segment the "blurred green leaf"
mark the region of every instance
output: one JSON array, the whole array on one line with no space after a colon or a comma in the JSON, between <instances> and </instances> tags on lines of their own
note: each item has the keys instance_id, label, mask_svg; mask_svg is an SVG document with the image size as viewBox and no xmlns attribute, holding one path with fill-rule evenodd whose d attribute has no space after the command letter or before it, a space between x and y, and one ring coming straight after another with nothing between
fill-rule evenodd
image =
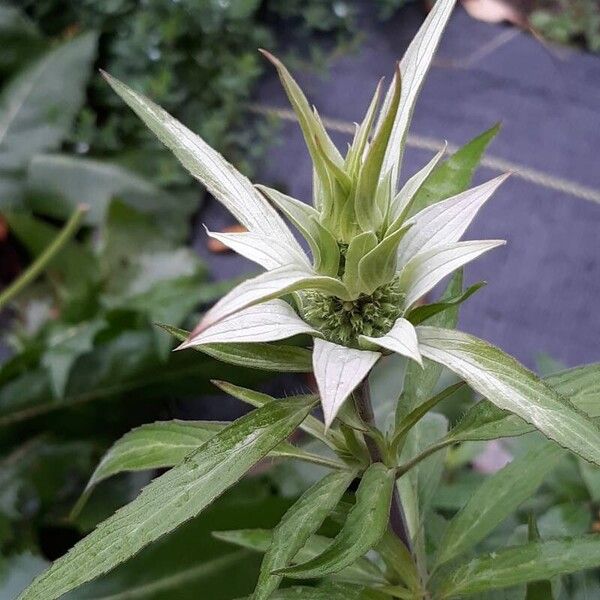
<instances>
[{"instance_id":1,"label":"blurred green leaf","mask_svg":"<svg viewBox=\"0 0 600 600\"><path fill-rule=\"evenodd\" d=\"M96 50L96 34L87 33L62 44L48 52L37 61L19 74L4 88L0 97L0 210L6 210L10 207L18 207L23 199L25 173L29 162L35 154L58 148L70 129L74 118L83 103L85 86Z\"/></svg>"},{"instance_id":2,"label":"blurred green leaf","mask_svg":"<svg viewBox=\"0 0 600 600\"><path fill-rule=\"evenodd\" d=\"M481 541L498 525L518 508L521 503L534 494L543 481L546 475L565 455L565 450L558 445L543 441L533 450L515 459L501 470L486 479L480 487L475 490L466 503L450 522L441 541L436 564L440 565L467 551Z\"/></svg>"},{"instance_id":3,"label":"blurred green leaf","mask_svg":"<svg viewBox=\"0 0 600 600\"><path fill-rule=\"evenodd\" d=\"M90 208L84 220L85 224L98 226L104 222L111 200L118 199L141 214L147 214L156 227L160 226L161 235L182 242L187 236L190 215L198 208L198 203L184 194L177 196L172 195L137 175L117 165L90 159L59 154L35 156L29 165L27 183L29 198L29 206L37 213L64 220L79 203L86 203Z\"/></svg>"},{"instance_id":4,"label":"blurred green leaf","mask_svg":"<svg viewBox=\"0 0 600 600\"><path fill-rule=\"evenodd\" d=\"M562 537L576 537L584 534L590 531L591 521L591 512L589 508L583 504L571 502L555 505L539 517L538 522L539 531L543 539Z\"/></svg>"},{"instance_id":5,"label":"blurred green leaf","mask_svg":"<svg viewBox=\"0 0 600 600\"><path fill-rule=\"evenodd\" d=\"M98 333L108 325L103 319L95 319L81 324L68 326L53 322L50 327L51 331L48 338L47 346L40 363L49 370L51 386L56 399L63 397L71 369L78 358L93 349L93 340Z\"/></svg>"},{"instance_id":6,"label":"blurred green leaf","mask_svg":"<svg viewBox=\"0 0 600 600\"><path fill-rule=\"evenodd\" d=\"M550 578L559 575L600 566L600 540L598 536L589 535L576 539L558 540L534 542L497 551L490 554L478 557L449 569L437 579L435 586L437 597L441 599L462 597L491 590Z\"/></svg>"}]
</instances>

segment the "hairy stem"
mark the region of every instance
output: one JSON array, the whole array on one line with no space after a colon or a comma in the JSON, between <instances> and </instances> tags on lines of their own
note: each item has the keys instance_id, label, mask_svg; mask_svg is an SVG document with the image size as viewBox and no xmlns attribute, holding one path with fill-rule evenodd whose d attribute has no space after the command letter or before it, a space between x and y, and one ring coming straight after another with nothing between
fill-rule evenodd
<instances>
[{"instance_id":1,"label":"hairy stem","mask_svg":"<svg viewBox=\"0 0 600 600\"><path fill-rule=\"evenodd\" d=\"M408 529L406 517L403 509L398 491L395 485L390 510L390 518L389 522L390 528L412 554L413 552L411 540ZM358 413L362 420L369 426L374 427L374 417L372 408L368 378L365 379L354 393L356 408ZM370 436L365 436L365 440L372 462L384 462L380 448L374 439Z\"/></svg>"}]
</instances>

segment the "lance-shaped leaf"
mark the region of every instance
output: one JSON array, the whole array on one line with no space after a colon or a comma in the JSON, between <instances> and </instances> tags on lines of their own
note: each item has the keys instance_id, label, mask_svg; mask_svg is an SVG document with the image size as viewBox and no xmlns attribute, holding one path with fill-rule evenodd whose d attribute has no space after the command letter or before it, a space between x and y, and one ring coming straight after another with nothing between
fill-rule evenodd
<instances>
[{"instance_id":1,"label":"lance-shaped leaf","mask_svg":"<svg viewBox=\"0 0 600 600\"><path fill-rule=\"evenodd\" d=\"M255 407L260 407L274 399L267 394L222 381L212 380L212 383L216 385L220 389L234 397ZM339 436L336 432L330 431L326 434L323 422L311 415L308 415L299 428L320 440L329 446L335 448L331 440ZM316 394L313 399L318 400Z\"/></svg>"},{"instance_id":2,"label":"lance-shaped leaf","mask_svg":"<svg viewBox=\"0 0 600 600\"><path fill-rule=\"evenodd\" d=\"M409 216L415 215L428 206L465 191L470 186L475 170L479 164L482 156L487 147L499 130L499 124L494 126L473 139L456 151L453 155L432 171L418 191L412 201L408 212Z\"/></svg>"},{"instance_id":3,"label":"lance-shaped leaf","mask_svg":"<svg viewBox=\"0 0 600 600\"><path fill-rule=\"evenodd\" d=\"M505 244L504 240L487 240L485 241L471 241L454 243L443 247L439 247L417 255L406 264L400 273L400 284L406 293L405 306L409 309L415 302L429 291L445 277L457 269L492 249Z\"/></svg>"},{"instance_id":4,"label":"lance-shaped leaf","mask_svg":"<svg viewBox=\"0 0 600 600\"><path fill-rule=\"evenodd\" d=\"M484 481L450 522L439 545L438 566L467 551L483 539L518 508L522 502L534 494L545 478L565 455L565 450L561 447L545 440L535 448L515 459L502 469Z\"/></svg>"},{"instance_id":5,"label":"lance-shaped leaf","mask_svg":"<svg viewBox=\"0 0 600 600\"><path fill-rule=\"evenodd\" d=\"M586 415L514 359L495 347L473 336L460 332L419 325L417 329L421 352L424 356L445 366L459 375L474 389L500 408L512 412L533 425L548 437L591 462L600 464L600 428Z\"/></svg>"},{"instance_id":6,"label":"lance-shaped leaf","mask_svg":"<svg viewBox=\"0 0 600 600\"><path fill-rule=\"evenodd\" d=\"M194 350L204 353L216 359L230 364L269 371L284 372L294 372L307 373L312 371L312 355L310 351L304 348L286 345L281 345L265 343L223 343L194 346ZM190 335L188 331L165 324L157 324L163 329L179 340L185 342Z\"/></svg>"},{"instance_id":7,"label":"lance-shaped leaf","mask_svg":"<svg viewBox=\"0 0 600 600\"><path fill-rule=\"evenodd\" d=\"M398 245L406 234L409 229L408 227L398 230L384 238L377 246L361 259L358 267L359 277L362 292L369 294L382 285L392 280L396 271L397 263L397 253Z\"/></svg>"},{"instance_id":8,"label":"lance-shaped leaf","mask_svg":"<svg viewBox=\"0 0 600 600\"><path fill-rule=\"evenodd\" d=\"M368 374L381 355L377 352L367 351L344 347L315 337L313 355L313 371L318 387L324 415L326 428L329 428L343 403Z\"/></svg>"},{"instance_id":9,"label":"lance-shaped leaf","mask_svg":"<svg viewBox=\"0 0 600 600\"><path fill-rule=\"evenodd\" d=\"M335 238L319 221L319 213L312 207L292 197L265 186L259 185L255 186L274 203L295 226L309 244L313 256L315 269L322 274L333 276L337 275L339 260L339 248Z\"/></svg>"},{"instance_id":10,"label":"lance-shaped leaf","mask_svg":"<svg viewBox=\"0 0 600 600\"><path fill-rule=\"evenodd\" d=\"M560 575L600 566L600 537L596 535L588 535L577 539L554 540L534 542L497 551L471 560L447 571L438 581L436 587L436 598L444 599L463 597L492 590L550 578Z\"/></svg>"},{"instance_id":11,"label":"lance-shaped leaf","mask_svg":"<svg viewBox=\"0 0 600 600\"><path fill-rule=\"evenodd\" d=\"M330 474L307 490L287 512L273 531L272 542L264 557L255 591L253 595L253 600L267 600L279 586L283 576L271 573L280 568L286 567L291 560L319 528L325 519L338 503L349 485L355 477L355 471L341 471Z\"/></svg>"},{"instance_id":12,"label":"lance-shaped leaf","mask_svg":"<svg viewBox=\"0 0 600 600\"><path fill-rule=\"evenodd\" d=\"M350 511L342 529L328 548L320 555L304 563L277 571L288 577L297 578L317 578L339 571L348 566L361 557L378 543L386 531L388 524L390 507L395 478L394 472L381 463L374 463L364 473L356 493L356 502Z\"/></svg>"},{"instance_id":13,"label":"lance-shaped leaf","mask_svg":"<svg viewBox=\"0 0 600 600\"><path fill-rule=\"evenodd\" d=\"M258 264L268 270L287 265L297 265L309 269L309 263L305 254L298 252L297 247L291 245L286 241L275 238L267 238L262 234L250 232L232 233L226 233L212 232L206 229L208 236L219 241L238 254Z\"/></svg>"},{"instance_id":14,"label":"lance-shaped leaf","mask_svg":"<svg viewBox=\"0 0 600 600\"><path fill-rule=\"evenodd\" d=\"M422 366L422 358L419 349L417 335L414 326L407 320L403 318L397 319L392 328L386 335L379 337L374 337L361 335L359 340L368 342L410 358L418 363Z\"/></svg>"},{"instance_id":15,"label":"lance-shaped leaf","mask_svg":"<svg viewBox=\"0 0 600 600\"><path fill-rule=\"evenodd\" d=\"M366 152L365 158L360 170L354 202L354 210L358 224L363 231L377 230L384 215L376 215L377 207L374 201L375 193L383 173L388 173L388 171L382 171L382 165L400 100L402 84L399 70L397 69L392 82L390 102L381 118L378 129Z\"/></svg>"},{"instance_id":16,"label":"lance-shaped leaf","mask_svg":"<svg viewBox=\"0 0 600 600\"><path fill-rule=\"evenodd\" d=\"M231 423L214 421L193 421L171 420L145 424L130 431L117 441L103 457L86 486L87 491L104 479L126 471L141 471L175 466ZM293 458L336 468L343 468L344 464L305 451L283 440L269 453L269 457L280 457ZM274 399L265 395L269 402Z\"/></svg>"},{"instance_id":17,"label":"lance-shaped leaf","mask_svg":"<svg viewBox=\"0 0 600 600\"><path fill-rule=\"evenodd\" d=\"M247 549L263 553L267 552L272 543L273 532L265 529L247 529L243 530L221 531L212 532L214 537L223 541L237 545ZM385 582L383 575L376 565L369 560L361 557L347 567L333 574L331 578L335 580L362 584L380 584ZM293 559L293 563L310 560L324 552L330 545L333 539L313 534L299 551Z\"/></svg>"},{"instance_id":18,"label":"lance-shaped leaf","mask_svg":"<svg viewBox=\"0 0 600 600\"><path fill-rule=\"evenodd\" d=\"M464 441L479 440L485 441L505 437L513 437L534 431L536 428L516 415L499 408L487 400L482 400L468 410L460 421L451 431L448 436L449 443ZM600 364L591 364L562 371L544 378L544 381L560 395L568 399L571 404L592 418L600 417Z\"/></svg>"},{"instance_id":19,"label":"lance-shaped leaf","mask_svg":"<svg viewBox=\"0 0 600 600\"><path fill-rule=\"evenodd\" d=\"M249 469L279 443L290 435L309 413L314 404L312 400L276 400L243 417L216 435L179 465L148 485L134 501L119 510L57 561L22 593L20 600L44 599L53 600L72 589L106 572L135 554L145 546L198 514L232 485Z\"/></svg>"},{"instance_id":20,"label":"lance-shaped leaf","mask_svg":"<svg viewBox=\"0 0 600 600\"><path fill-rule=\"evenodd\" d=\"M438 0L423 24L413 39L400 64L403 90L383 164L382 173L392 169L392 182L396 184L403 156L405 141L413 114L416 101L445 27L454 8L455 0ZM392 85L387 93L382 111L383 115L392 102L394 90Z\"/></svg>"},{"instance_id":21,"label":"lance-shaped leaf","mask_svg":"<svg viewBox=\"0 0 600 600\"><path fill-rule=\"evenodd\" d=\"M268 271L241 283L228 293L207 312L191 334L193 338L215 323L236 312L253 305L302 289L313 289L342 298L347 299L348 293L344 285L338 280L331 277L321 276L308 269L294 265L290 265Z\"/></svg>"},{"instance_id":22,"label":"lance-shaped leaf","mask_svg":"<svg viewBox=\"0 0 600 600\"><path fill-rule=\"evenodd\" d=\"M408 320L414 325L419 324L434 316L451 308L459 306L480 289L487 284L483 281L470 286L467 290L439 302L418 306L412 309L407 316Z\"/></svg>"},{"instance_id":23,"label":"lance-shaped leaf","mask_svg":"<svg viewBox=\"0 0 600 600\"><path fill-rule=\"evenodd\" d=\"M267 51L261 49L259 50L276 68L282 84L292 107L296 115L307 145L313 159L318 158L320 154L317 148L317 142L321 145L322 149L327 153L331 161L336 163L340 166L343 165L343 160L339 152L329 137L319 118L315 114L301 89L281 61Z\"/></svg>"},{"instance_id":24,"label":"lance-shaped leaf","mask_svg":"<svg viewBox=\"0 0 600 600\"><path fill-rule=\"evenodd\" d=\"M421 169L410 178L408 180L396 195L391 203L389 220L390 224L388 232L394 231L401 226L409 212L413 200L420 189L433 170L439 163L445 154L447 146L447 142L445 142L441 150Z\"/></svg>"},{"instance_id":25,"label":"lance-shaped leaf","mask_svg":"<svg viewBox=\"0 0 600 600\"><path fill-rule=\"evenodd\" d=\"M426 208L411 219L412 226L400 243L398 249L398 259L401 264L405 264L416 255L438 247L458 242L482 206L506 179L509 175L502 175L477 187L473 188L453 197Z\"/></svg>"},{"instance_id":26,"label":"lance-shaped leaf","mask_svg":"<svg viewBox=\"0 0 600 600\"><path fill-rule=\"evenodd\" d=\"M178 348L182 349L203 344L240 342L265 342L279 340L303 333L310 334L317 333L313 328L304 322L287 302L279 299L274 299L242 310L224 318L196 335L192 336Z\"/></svg>"},{"instance_id":27,"label":"lance-shaped leaf","mask_svg":"<svg viewBox=\"0 0 600 600\"><path fill-rule=\"evenodd\" d=\"M329 201L331 196L330 185L330 173L327 165L322 156L322 152L326 153L330 161L342 167L343 160L339 152L329 137L320 120L315 115L301 89L281 61L265 50L260 50L265 57L275 66L287 96L296 115L308 149L312 159L316 175L324 192L324 200Z\"/></svg>"},{"instance_id":28,"label":"lance-shaped leaf","mask_svg":"<svg viewBox=\"0 0 600 600\"><path fill-rule=\"evenodd\" d=\"M355 175L362 159L374 121L381 94L383 78L378 83L372 99L361 123L360 126L357 126L352 144L349 149L345 160L347 171L353 175Z\"/></svg>"},{"instance_id":29,"label":"lance-shaped leaf","mask_svg":"<svg viewBox=\"0 0 600 600\"><path fill-rule=\"evenodd\" d=\"M206 186L209 191L250 231L261 233L269 238L274 238L284 241L301 252L299 245L281 218L273 208L253 186L250 181L239 172L218 153L199 137L157 105L110 75L104 73L105 78L115 91L174 154L188 171Z\"/></svg>"}]
</instances>

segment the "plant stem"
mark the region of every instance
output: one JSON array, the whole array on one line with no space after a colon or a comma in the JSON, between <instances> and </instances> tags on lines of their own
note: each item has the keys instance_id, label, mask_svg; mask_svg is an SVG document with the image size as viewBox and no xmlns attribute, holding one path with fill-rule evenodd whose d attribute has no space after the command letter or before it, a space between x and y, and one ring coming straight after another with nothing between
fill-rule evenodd
<instances>
[{"instance_id":1,"label":"plant stem","mask_svg":"<svg viewBox=\"0 0 600 600\"><path fill-rule=\"evenodd\" d=\"M413 550L410 535L408 529L406 517L403 509L397 487L395 484L394 488L390 510L390 518L389 522L390 528L413 555ZM354 393L356 408L358 413L362 420L368 425L374 427L374 418L369 387L368 378L365 379ZM372 462L383 462L383 457L380 449L375 440L370 436L365 436L365 440Z\"/></svg>"},{"instance_id":2,"label":"plant stem","mask_svg":"<svg viewBox=\"0 0 600 600\"><path fill-rule=\"evenodd\" d=\"M74 235L77 231L82 218L88 207L84 205L79 205L74 212L58 235L25 271L10 285L0 294L0 310L41 274L48 264Z\"/></svg>"}]
</instances>

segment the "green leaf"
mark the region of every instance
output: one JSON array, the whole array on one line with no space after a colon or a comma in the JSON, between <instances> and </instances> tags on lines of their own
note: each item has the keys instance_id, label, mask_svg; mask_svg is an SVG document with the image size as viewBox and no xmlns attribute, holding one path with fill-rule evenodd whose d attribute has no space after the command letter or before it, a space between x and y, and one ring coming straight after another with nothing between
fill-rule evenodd
<instances>
[{"instance_id":1,"label":"green leaf","mask_svg":"<svg viewBox=\"0 0 600 600\"><path fill-rule=\"evenodd\" d=\"M465 414L462 419L449 434L448 441L454 442L479 440L483 441L506 437L512 437L535 431L534 427L517 416L499 408L487 400L482 400L470 408ZM600 364L593 364L566 370L544 378L545 382L549 385L560 395L566 398L577 408L593 418L600 417Z\"/></svg>"},{"instance_id":2,"label":"green leaf","mask_svg":"<svg viewBox=\"0 0 600 600\"><path fill-rule=\"evenodd\" d=\"M276 445L290 435L308 414L314 405L313 400L276 400L243 417L216 435L179 465L147 486L139 497L100 525L43 574L20 596L21 600L43 597L47 600L53 600L68 591L106 572L135 554L147 545L198 514L238 480Z\"/></svg>"},{"instance_id":3,"label":"green leaf","mask_svg":"<svg viewBox=\"0 0 600 600\"><path fill-rule=\"evenodd\" d=\"M0 98L0 209L5 210L19 205L24 196L24 182L26 168L33 155L58 148L70 130L74 118L84 101L85 90L96 48L96 33L87 33L54 48L18 75L5 87Z\"/></svg>"},{"instance_id":4,"label":"green leaf","mask_svg":"<svg viewBox=\"0 0 600 600\"><path fill-rule=\"evenodd\" d=\"M416 214L425 208L435 203L465 191L470 185L476 168L489 144L499 131L501 125L497 124L469 142L446 161L439 166L429 175L416 194L411 206L410 215Z\"/></svg>"},{"instance_id":5,"label":"green leaf","mask_svg":"<svg viewBox=\"0 0 600 600\"><path fill-rule=\"evenodd\" d=\"M213 538L212 531L216 528L249 526L254 527L273 527L291 502L273 494L268 483L257 478L249 479L241 482L219 499L198 517L190 520L168 535L155 542L128 561L107 574L63 596L61 600L176 600L196 600L201 592L201 597L210 600L225 600L252 593L261 559L255 553L233 547Z\"/></svg>"},{"instance_id":6,"label":"green leaf","mask_svg":"<svg viewBox=\"0 0 600 600\"><path fill-rule=\"evenodd\" d=\"M266 553L272 544L272 531L263 529L241 529L243 530L217 531L212 533L217 539L261 553ZM361 584L375 584L384 582L383 574L373 563L366 558L362 557L330 577L335 580ZM293 563L310 560L324 552L331 543L332 539L319 535L312 535L292 560Z\"/></svg>"},{"instance_id":7,"label":"green leaf","mask_svg":"<svg viewBox=\"0 0 600 600\"><path fill-rule=\"evenodd\" d=\"M552 507L539 517L538 524L543 538L577 537L590 531L592 518L591 512L588 506L583 503L576 503L572 501L567 501Z\"/></svg>"},{"instance_id":8,"label":"green leaf","mask_svg":"<svg viewBox=\"0 0 600 600\"><path fill-rule=\"evenodd\" d=\"M444 452L438 452L422 461L414 468L400 478L397 483L411 535L414 539L417 550L421 555L424 551L424 524L429 506L434 497L442 476L445 456ZM402 449L400 459L404 462L408 461L445 436L448 428L448 420L442 415L431 411L411 429Z\"/></svg>"},{"instance_id":9,"label":"green leaf","mask_svg":"<svg viewBox=\"0 0 600 600\"><path fill-rule=\"evenodd\" d=\"M244 367L280 372L298 372L305 373L312 372L312 353L304 348L266 343L239 343L237 344L213 344L194 347L196 351L204 353L220 361ZM158 325L177 339L181 341L186 341L190 335L188 331L168 325L159 323Z\"/></svg>"},{"instance_id":10,"label":"green leaf","mask_svg":"<svg viewBox=\"0 0 600 600\"><path fill-rule=\"evenodd\" d=\"M434 316L435 315L455 306L459 306L474 294L486 285L486 282L482 281L471 286L461 293L443 301L424 305L413 308L409 313L407 318L413 325L417 325Z\"/></svg>"},{"instance_id":11,"label":"green leaf","mask_svg":"<svg viewBox=\"0 0 600 600\"><path fill-rule=\"evenodd\" d=\"M71 369L78 358L82 355L92 350L95 336L108 325L103 319L96 319L71 326L58 323L51 324L49 336L47 340L47 346L40 363L49 370L52 387L54 394L57 398L63 397Z\"/></svg>"},{"instance_id":12,"label":"green leaf","mask_svg":"<svg viewBox=\"0 0 600 600\"><path fill-rule=\"evenodd\" d=\"M394 471L389 469L382 464L378 463L372 465L365 471L356 493L356 500L340 533L322 554L304 563L284 569L280 569L276 572L293 578L310 578L321 577L338 571L350 565L376 545L387 530L392 493L395 480Z\"/></svg>"},{"instance_id":13,"label":"green leaf","mask_svg":"<svg viewBox=\"0 0 600 600\"><path fill-rule=\"evenodd\" d=\"M382 167L387 147L396 117L401 96L402 80L399 65L397 65L389 93L389 101L381 115L377 130L369 146L363 163L360 168L356 193L354 199L354 210L357 221L362 231L377 231L381 225L386 215L382 213L378 215L375 214L379 208L374 200L377 188L384 175L392 184L391 189L395 188L395 179L391 182L391 172L389 168L382 174Z\"/></svg>"},{"instance_id":14,"label":"green leaf","mask_svg":"<svg viewBox=\"0 0 600 600\"><path fill-rule=\"evenodd\" d=\"M501 409L510 411L533 425L548 437L591 462L600 464L600 428L586 415L511 357L495 347L473 336L461 332L433 327L417 326L421 353L430 359L440 363L457 373L475 390L483 395Z\"/></svg>"},{"instance_id":15,"label":"green leaf","mask_svg":"<svg viewBox=\"0 0 600 600\"><path fill-rule=\"evenodd\" d=\"M544 440L534 449L518 457L502 469L485 480L450 522L440 543L440 549L436 564L440 565L467 551L483 539L518 508L526 499L533 495L546 476L566 454L563 448Z\"/></svg>"},{"instance_id":16,"label":"green leaf","mask_svg":"<svg viewBox=\"0 0 600 600\"><path fill-rule=\"evenodd\" d=\"M306 543L310 536L316 532L330 512L334 509L349 485L355 477L355 473L351 471L332 473L308 489L288 511L274 530L271 543L264 557L257 585L252 600L268 600L278 587L283 577L272 573L277 569L285 567Z\"/></svg>"},{"instance_id":17,"label":"green leaf","mask_svg":"<svg viewBox=\"0 0 600 600\"><path fill-rule=\"evenodd\" d=\"M106 478L125 471L137 471L171 467L176 465L231 423L212 421L191 421L171 420L145 424L130 431L115 443L103 457L87 484L86 492ZM344 467L344 463L336 463L318 455L309 453L285 441L279 444L268 455L272 457L294 458L331 466ZM274 401L270 396L267 401Z\"/></svg>"},{"instance_id":18,"label":"green leaf","mask_svg":"<svg viewBox=\"0 0 600 600\"><path fill-rule=\"evenodd\" d=\"M454 567L438 579L436 587L437 597L441 599L462 597L495 589L548 579L560 575L600 566L600 537L593 535L588 535L577 539L570 539L534 542L497 551L490 554L478 557Z\"/></svg>"},{"instance_id":19,"label":"green leaf","mask_svg":"<svg viewBox=\"0 0 600 600\"><path fill-rule=\"evenodd\" d=\"M161 234L182 242L185 239L189 228L188 220L197 205L184 195L175 196L168 193L146 180L118 165L66 155L36 155L29 164L27 185L30 197L29 204L35 212L59 219L65 219L79 203L84 202L90 206L83 222L90 225L99 226L104 222L111 200L117 198L138 212L148 214L156 226L160 226Z\"/></svg>"}]
</instances>

